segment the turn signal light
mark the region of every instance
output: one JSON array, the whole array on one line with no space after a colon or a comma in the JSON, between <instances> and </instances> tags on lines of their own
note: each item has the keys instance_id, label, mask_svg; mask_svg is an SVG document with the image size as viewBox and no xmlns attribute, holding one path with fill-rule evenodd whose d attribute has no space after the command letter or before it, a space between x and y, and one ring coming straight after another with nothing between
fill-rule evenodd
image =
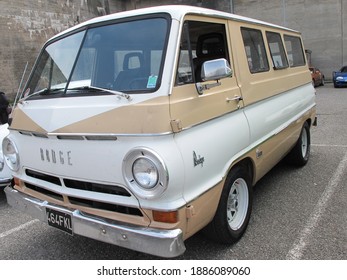
<instances>
[{"instance_id":1,"label":"turn signal light","mask_svg":"<svg viewBox=\"0 0 347 280\"><path fill-rule=\"evenodd\" d=\"M166 212L153 210L152 213L153 213L153 217L154 221L168 223L177 223L178 221L178 212L176 211Z\"/></svg>"}]
</instances>

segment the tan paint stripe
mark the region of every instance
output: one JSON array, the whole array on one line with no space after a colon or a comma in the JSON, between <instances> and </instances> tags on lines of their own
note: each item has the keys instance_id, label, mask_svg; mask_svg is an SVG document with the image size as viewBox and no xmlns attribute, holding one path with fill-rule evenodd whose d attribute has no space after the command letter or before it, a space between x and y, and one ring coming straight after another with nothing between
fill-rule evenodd
<instances>
[{"instance_id":1,"label":"tan paint stripe","mask_svg":"<svg viewBox=\"0 0 347 280\"><path fill-rule=\"evenodd\" d=\"M100 133L111 134L148 134L167 133L172 132L170 121L169 98L168 96L154 98L134 105L117 108L68 125L51 132L52 133L65 133L96 134ZM12 129L42 133L48 133L30 118L23 110L16 108L14 115L13 122L11 126ZM54 117L52 117L51 122L55 121ZM48 117L43 115L43 118Z\"/></svg>"},{"instance_id":2,"label":"tan paint stripe","mask_svg":"<svg viewBox=\"0 0 347 280\"><path fill-rule=\"evenodd\" d=\"M13 116L13 120L10 127L11 129L27 131L44 134L48 131L45 130L40 126L36 123L27 115L22 110L17 107L14 109ZM47 116L42 116L45 117Z\"/></svg>"},{"instance_id":3,"label":"tan paint stripe","mask_svg":"<svg viewBox=\"0 0 347 280\"><path fill-rule=\"evenodd\" d=\"M112 133L117 134L159 133L164 133L171 132L168 97L164 98L159 98L134 105L118 108L66 126L52 132L54 133Z\"/></svg>"}]
</instances>

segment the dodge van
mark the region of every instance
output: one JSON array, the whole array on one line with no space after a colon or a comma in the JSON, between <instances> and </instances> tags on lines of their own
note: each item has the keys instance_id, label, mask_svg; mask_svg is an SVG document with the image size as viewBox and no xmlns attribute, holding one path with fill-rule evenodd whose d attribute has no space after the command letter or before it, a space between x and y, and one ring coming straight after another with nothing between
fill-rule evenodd
<instances>
[{"instance_id":1,"label":"dodge van","mask_svg":"<svg viewBox=\"0 0 347 280\"><path fill-rule=\"evenodd\" d=\"M273 167L284 158L299 166L304 166L310 158L310 130L316 119L315 91L312 85L301 36L297 31L260 21L214 10L185 6L161 6L123 12L92 19L69 29L48 40L42 49L17 104L14 109L9 134L3 141L4 157L13 174L13 184L5 188L8 204L70 235L80 235L133 250L167 258L182 255L186 249L184 241L201 230L211 239L226 244L236 242L244 234L250 219L254 185Z\"/></svg>"}]
</instances>

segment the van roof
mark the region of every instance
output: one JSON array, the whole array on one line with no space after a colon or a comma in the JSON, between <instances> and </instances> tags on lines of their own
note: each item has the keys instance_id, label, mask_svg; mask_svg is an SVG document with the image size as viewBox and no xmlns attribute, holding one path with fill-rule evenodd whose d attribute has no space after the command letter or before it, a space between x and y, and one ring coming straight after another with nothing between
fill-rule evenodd
<instances>
[{"instance_id":1,"label":"van roof","mask_svg":"<svg viewBox=\"0 0 347 280\"><path fill-rule=\"evenodd\" d=\"M119 19L130 17L139 16L149 14L166 13L170 14L173 19L180 21L187 15L199 15L220 18L228 19L250 23L258 25L266 26L278 29L286 30L291 32L300 33L300 32L289 28L267 22L251 18L229 13L216 10L198 7L194 6L182 5L164 5L160 6L157 6L125 11L115 13L108 15L98 17L88 20L66 30L58 34L50 39L63 35L72 31L86 26L104 22Z\"/></svg>"}]
</instances>

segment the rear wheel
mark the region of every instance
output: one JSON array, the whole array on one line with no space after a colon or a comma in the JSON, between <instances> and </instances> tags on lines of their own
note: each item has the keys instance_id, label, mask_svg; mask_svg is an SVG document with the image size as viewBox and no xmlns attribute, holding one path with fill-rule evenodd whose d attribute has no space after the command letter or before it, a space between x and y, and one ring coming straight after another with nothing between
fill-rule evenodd
<instances>
[{"instance_id":1,"label":"rear wheel","mask_svg":"<svg viewBox=\"0 0 347 280\"><path fill-rule=\"evenodd\" d=\"M236 241L243 235L248 225L252 207L252 189L250 177L247 173L248 169L242 166L235 166L230 172L225 183L217 210L215 216L210 224L205 227L204 231L207 236L215 241L228 244L234 243Z\"/></svg>"},{"instance_id":2,"label":"rear wheel","mask_svg":"<svg viewBox=\"0 0 347 280\"><path fill-rule=\"evenodd\" d=\"M288 155L288 160L293 164L299 166L303 166L308 162L310 154L310 130L309 123L305 122L302 128L299 139L294 147Z\"/></svg>"}]
</instances>

